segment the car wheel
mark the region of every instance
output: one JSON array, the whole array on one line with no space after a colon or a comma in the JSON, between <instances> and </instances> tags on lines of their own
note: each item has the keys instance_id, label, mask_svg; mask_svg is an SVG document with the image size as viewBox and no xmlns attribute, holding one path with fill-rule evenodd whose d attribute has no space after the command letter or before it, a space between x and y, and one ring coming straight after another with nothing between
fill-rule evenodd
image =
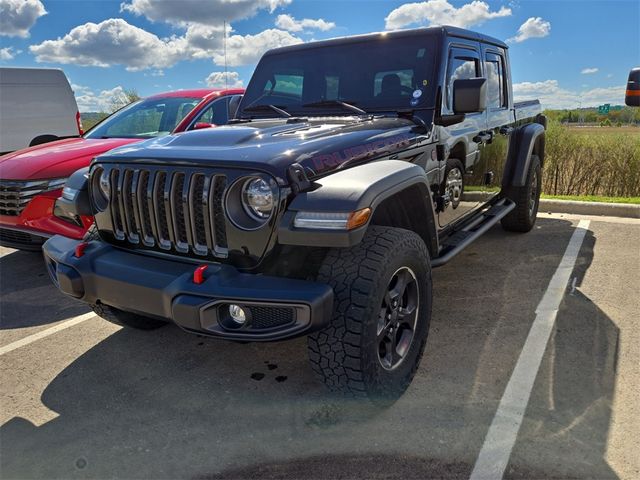
<instances>
[{"instance_id":1,"label":"car wheel","mask_svg":"<svg viewBox=\"0 0 640 480\"><path fill-rule=\"evenodd\" d=\"M416 233L402 229L372 226L359 245L346 249L333 249L328 252L320 268L317 280L330 284L334 291L334 310L331 324L308 337L308 348L311 364L318 377L333 391L370 399L373 403L386 406L394 402L408 387L418 367L426 342L431 315L431 276L430 257L424 242Z\"/></svg>"},{"instance_id":2,"label":"car wheel","mask_svg":"<svg viewBox=\"0 0 640 480\"><path fill-rule=\"evenodd\" d=\"M535 223L538 210L540 197L542 176L540 161L538 155L532 155L525 185L521 187L510 187L505 195L516 203L516 207L500 221L503 227L506 231L527 232L531 230Z\"/></svg>"}]
</instances>

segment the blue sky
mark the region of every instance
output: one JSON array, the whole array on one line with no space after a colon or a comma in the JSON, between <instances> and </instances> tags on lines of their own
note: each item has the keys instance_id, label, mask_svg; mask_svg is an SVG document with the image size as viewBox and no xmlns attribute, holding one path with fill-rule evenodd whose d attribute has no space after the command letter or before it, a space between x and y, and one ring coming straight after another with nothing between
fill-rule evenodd
<instances>
[{"instance_id":1,"label":"blue sky","mask_svg":"<svg viewBox=\"0 0 640 480\"><path fill-rule=\"evenodd\" d=\"M453 23L509 41L515 93L518 98L541 98L546 107L571 107L622 103L628 69L640 64L640 2L636 0L545 0L479 1L431 0L419 2L355 0L93 0L0 0L0 66L42 66L63 68L72 83L81 111L99 110L123 88L134 88L143 96L165 90L224 85L223 22L228 21L227 39L228 85L246 85L258 58L267 48L304 41L392 29Z\"/></svg>"}]
</instances>

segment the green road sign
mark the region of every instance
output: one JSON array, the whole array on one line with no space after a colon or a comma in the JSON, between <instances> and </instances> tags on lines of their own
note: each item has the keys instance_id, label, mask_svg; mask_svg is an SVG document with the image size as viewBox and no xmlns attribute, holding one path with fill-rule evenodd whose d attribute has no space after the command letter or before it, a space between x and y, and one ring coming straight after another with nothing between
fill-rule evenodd
<instances>
[{"instance_id":1,"label":"green road sign","mask_svg":"<svg viewBox=\"0 0 640 480\"><path fill-rule=\"evenodd\" d=\"M598 114L608 114L610 109L610 104L605 104L598 107Z\"/></svg>"}]
</instances>

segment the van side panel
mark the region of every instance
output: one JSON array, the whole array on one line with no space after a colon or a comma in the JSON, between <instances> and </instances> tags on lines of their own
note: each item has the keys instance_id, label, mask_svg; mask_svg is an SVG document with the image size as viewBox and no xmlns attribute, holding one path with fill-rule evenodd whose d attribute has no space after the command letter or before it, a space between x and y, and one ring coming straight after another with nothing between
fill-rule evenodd
<instances>
[{"instance_id":1,"label":"van side panel","mask_svg":"<svg viewBox=\"0 0 640 480\"><path fill-rule=\"evenodd\" d=\"M0 152L4 153L28 147L32 139L40 135L55 135L61 137L79 136L76 116L78 109L74 94L62 70L19 68L1 68L0 73Z\"/></svg>"}]
</instances>

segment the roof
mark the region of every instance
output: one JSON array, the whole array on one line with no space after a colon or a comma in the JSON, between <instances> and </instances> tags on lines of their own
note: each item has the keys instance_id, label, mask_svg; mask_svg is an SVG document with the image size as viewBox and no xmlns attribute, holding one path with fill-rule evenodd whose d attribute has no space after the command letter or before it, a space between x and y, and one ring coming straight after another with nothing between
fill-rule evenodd
<instances>
[{"instance_id":1,"label":"roof","mask_svg":"<svg viewBox=\"0 0 640 480\"><path fill-rule=\"evenodd\" d=\"M204 89L190 89L170 91L151 95L148 98L186 97L203 98L212 94L224 95L243 94L245 90L236 88L234 89L206 88Z\"/></svg>"},{"instance_id":2,"label":"roof","mask_svg":"<svg viewBox=\"0 0 640 480\"><path fill-rule=\"evenodd\" d=\"M270 50L264 55L277 54L292 51L296 51L343 44L364 42L372 40L377 40L383 37L388 39L399 38L403 38L415 36L427 36L440 37L451 36L489 43L506 49L509 46L501 40L473 31L451 26L443 26L439 27L432 27L374 33L342 37L314 42L310 42L282 47Z\"/></svg>"}]
</instances>

